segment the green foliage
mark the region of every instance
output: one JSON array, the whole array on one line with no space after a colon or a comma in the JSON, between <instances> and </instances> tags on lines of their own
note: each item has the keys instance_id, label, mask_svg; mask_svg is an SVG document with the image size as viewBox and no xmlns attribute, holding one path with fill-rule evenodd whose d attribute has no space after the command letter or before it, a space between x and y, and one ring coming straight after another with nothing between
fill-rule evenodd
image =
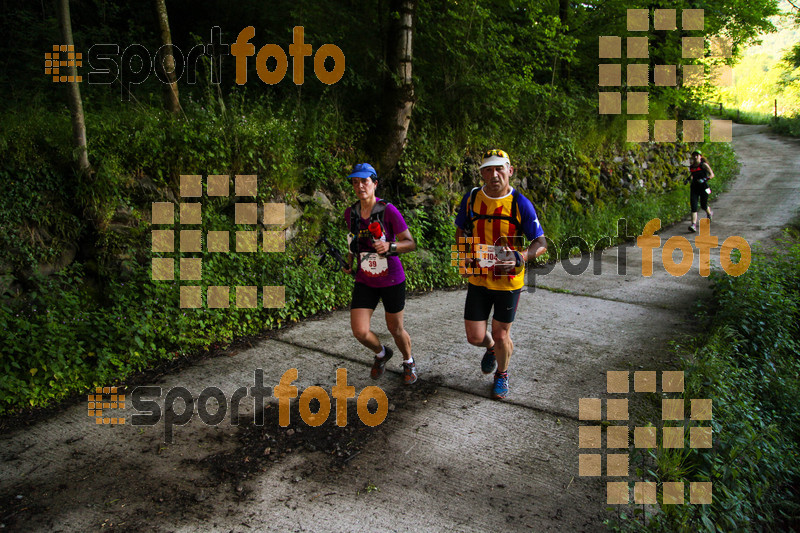
<instances>
[{"instance_id":1,"label":"green foliage","mask_svg":"<svg viewBox=\"0 0 800 533\"><path fill-rule=\"evenodd\" d=\"M570 63L576 40L566 34L555 13L549 12L538 3L529 1L465 3L439 1L418 4L418 32L415 61L415 74L419 73L418 90L421 100L414 112L424 124L448 125L462 130L474 121L480 123L481 134L494 139L508 128L530 121L546 127L564 115L572 104L571 100L557 100L559 90L545 85L552 82L552 65L555 59Z\"/></svg>"},{"instance_id":2,"label":"green foliage","mask_svg":"<svg viewBox=\"0 0 800 533\"><path fill-rule=\"evenodd\" d=\"M774 131L785 135L800 136L800 81L800 61L800 48L797 44L799 30L796 19L792 24L785 20L778 22L777 17L773 19L778 27L778 32L764 37L763 41L749 47L742 55L733 70L734 83L732 87L718 88L716 92L719 101L725 108L722 112L723 116L743 123L756 124L769 124ZM776 104L778 116L775 118Z\"/></svg>"},{"instance_id":3,"label":"green foliage","mask_svg":"<svg viewBox=\"0 0 800 533\"><path fill-rule=\"evenodd\" d=\"M226 64L221 85L208 83L208 58L201 59L197 85L180 81L182 113L174 117L161 110L161 85L154 77L134 89L131 101L119 101L119 86L82 85L89 152L95 174L75 176L69 115L64 105L63 87L41 76L41 46L58 36L52 4L16 3L0 24L5 41L19 51L0 74L0 84L10 96L1 103L0 176L6 191L0 198L0 276L4 374L0 386L0 412L18 409L20 404L41 406L95 384L108 384L160 361L348 304L350 284L346 275L320 267L311 247L322 233L343 248L345 231L339 215L352 200L344 176L353 163L368 160L369 130L384 103L386 29L393 14L381 3L316 3L279 0L266 12L240 2L227 3L224 9L202 10L181 2L170 6L174 42L185 52L210 36L192 31L221 25L223 42L231 42L237 30L251 24L258 29L253 44L277 43L286 49L293 25L302 24L314 50L324 43L339 44L348 57L345 77L333 87L316 82L308 59L304 86L285 81L270 87L257 80L254 57L248 61L249 85L238 88ZM616 232L616 221L623 216L634 235L652 217L670 223L686 212L686 192L677 184L684 170L665 153L655 155L649 169L607 161L624 151L642 155L639 146L625 146L626 117L597 115L597 36L623 34L626 10L637 6L616 1L599 4L569 4L563 20L557 3L485 0L469 3L439 0L417 4L414 50L415 104L407 146L399 165L395 190L382 191L405 215L419 249L403 257L411 291L462 284L450 261L454 208L463 191L479 182L474 163L483 149L500 146L511 153L520 187L533 198L548 235L556 241L579 235L590 245ZM284 201L296 206L301 196L323 190L336 206L334 215L309 203L284 254L203 254L203 285L285 285L287 306L281 309L178 309L178 282L155 282L150 279L149 203L175 197L181 174L238 174L257 174L261 184L257 202ZM77 49L86 50L94 43L142 44L154 51L157 46L154 13L127 5L89 0L71 6ZM715 1L707 7L706 27L751 36L767 26L756 15L772 12L770 0L752 5ZM203 229L236 231L231 200L217 198L204 203ZM651 118L670 118L678 105L689 114L698 110L669 90L651 94ZM735 166L729 154L711 144L707 153L718 176L732 175ZM35 276L42 265L68 261L76 247L80 259L54 277ZM678 32L663 44L663 59L679 53ZM23 285L19 296L9 288L14 282ZM417 194L429 196L424 203L409 200Z\"/></svg>"},{"instance_id":4,"label":"green foliage","mask_svg":"<svg viewBox=\"0 0 800 533\"><path fill-rule=\"evenodd\" d=\"M771 124L772 130L780 134L795 137L800 137L800 117L787 118L779 117L778 121Z\"/></svg>"},{"instance_id":5,"label":"green foliage","mask_svg":"<svg viewBox=\"0 0 800 533\"><path fill-rule=\"evenodd\" d=\"M4 185L4 192L0 197L0 273L10 272L36 271L38 264L55 261L68 245L74 241L82 229L83 223L76 215L69 213L70 189L64 185L60 176L53 169L27 170L7 169L0 165L0 180Z\"/></svg>"},{"instance_id":6,"label":"green foliage","mask_svg":"<svg viewBox=\"0 0 800 533\"><path fill-rule=\"evenodd\" d=\"M426 291L442 287L456 286L462 283L462 279L455 268L451 266L451 245L455 244L455 227L449 209L439 205L432 207L406 210L404 216L417 246L417 250L403 257L403 261L407 279L407 289L417 291Z\"/></svg>"},{"instance_id":7,"label":"green foliage","mask_svg":"<svg viewBox=\"0 0 800 533\"><path fill-rule=\"evenodd\" d=\"M708 336L682 348L686 398L710 398L713 402L712 421L713 447L708 449L659 450L652 456L658 471L650 473L659 481L708 481L713 483L712 505L662 505L658 513L647 516L646 529L652 531L698 530L703 531L764 530L786 530L800 519L798 484L800 477L800 361L798 361L800 326L800 243L786 239L780 242L781 249L770 253L756 250L747 273L735 278L718 271L712 274L714 294L713 307L716 311L710 319L701 314L699 320L709 321ZM616 524L618 529L641 529L645 523ZM709 422L691 421L688 426L708 426Z\"/></svg>"},{"instance_id":8,"label":"green foliage","mask_svg":"<svg viewBox=\"0 0 800 533\"><path fill-rule=\"evenodd\" d=\"M537 208L547 236L555 245L555 249L548 249L542 260L557 260L568 254L577 252L578 249L562 250L562 243L571 237L579 237L582 241L580 252L591 252L597 244L606 247L628 240L627 236L640 235L645 225L652 219L659 218L663 229L683 218L688 214L688 186L683 185L683 180L689 172L685 167L672 168L672 175L664 178L668 182L666 188L662 188L660 182L650 189L640 188L619 199L607 198L607 202L597 201L584 205L580 211L573 207L577 202L573 199L568 202L557 199L551 203L545 203ZM738 172L739 164L731 147L722 143L708 143L699 146L714 169L716 177L713 181L712 200L723 191ZM625 218L628 235L618 234L618 221Z\"/></svg>"}]
</instances>

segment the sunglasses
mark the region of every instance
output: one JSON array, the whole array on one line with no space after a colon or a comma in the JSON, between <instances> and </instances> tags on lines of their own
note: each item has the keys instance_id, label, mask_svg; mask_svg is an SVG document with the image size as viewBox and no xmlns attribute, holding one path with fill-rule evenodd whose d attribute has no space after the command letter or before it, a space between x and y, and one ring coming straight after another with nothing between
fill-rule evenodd
<instances>
[{"instance_id":1,"label":"sunglasses","mask_svg":"<svg viewBox=\"0 0 800 533\"><path fill-rule=\"evenodd\" d=\"M505 151L497 149L491 149L493 150L489 150L484 154L484 158L492 157L493 156L497 156L502 158L506 158L510 159L508 155Z\"/></svg>"}]
</instances>

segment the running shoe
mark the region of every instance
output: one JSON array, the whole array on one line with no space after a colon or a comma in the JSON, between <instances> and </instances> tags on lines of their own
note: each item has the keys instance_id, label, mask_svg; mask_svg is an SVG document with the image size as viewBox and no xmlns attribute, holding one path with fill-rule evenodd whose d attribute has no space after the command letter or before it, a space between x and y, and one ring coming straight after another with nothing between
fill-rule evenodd
<instances>
[{"instance_id":1,"label":"running shoe","mask_svg":"<svg viewBox=\"0 0 800 533\"><path fill-rule=\"evenodd\" d=\"M481 364L481 369L483 373L487 375L496 371L497 367L497 363L496 361L494 347L490 348L487 348L483 356Z\"/></svg>"},{"instance_id":2,"label":"running shoe","mask_svg":"<svg viewBox=\"0 0 800 533\"><path fill-rule=\"evenodd\" d=\"M416 367L414 362L409 363L403 362L403 383L406 385L410 385L416 382L418 378L416 370Z\"/></svg>"},{"instance_id":3,"label":"running shoe","mask_svg":"<svg viewBox=\"0 0 800 533\"><path fill-rule=\"evenodd\" d=\"M696 232L696 226L695 224L691 224L688 229L691 232Z\"/></svg>"},{"instance_id":4,"label":"running shoe","mask_svg":"<svg viewBox=\"0 0 800 533\"><path fill-rule=\"evenodd\" d=\"M375 357L372 367L370 377L373 379L378 379L384 374L386 362L392 357L393 353L392 349L387 346L384 346L385 350L385 356L381 358Z\"/></svg>"},{"instance_id":5,"label":"running shoe","mask_svg":"<svg viewBox=\"0 0 800 533\"><path fill-rule=\"evenodd\" d=\"M707 212L707 217L710 222L712 220L713 212L713 211L709 209L708 214Z\"/></svg>"},{"instance_id":6,"label":"running shoe","mask_svg":"<svg viewBox=\"0 0 800 533\"><path fill-rule=\"evenodd\" d=\"M494 383L492 391L492 398L497 399L502 399L506 397L508 393L508 372L495 372Z\"/></svg>"}]
</instances>

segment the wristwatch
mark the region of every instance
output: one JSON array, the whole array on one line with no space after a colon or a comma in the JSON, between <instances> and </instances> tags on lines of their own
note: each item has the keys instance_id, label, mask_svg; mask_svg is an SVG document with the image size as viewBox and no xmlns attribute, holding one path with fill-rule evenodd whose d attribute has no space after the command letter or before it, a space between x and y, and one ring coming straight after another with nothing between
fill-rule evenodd
<instances>
[{"instance_id":1,"label":"wristwatch","mask_svg":"<svg viewBox=\"0 0 800 533\"><path fill-rule=\"evenodd\" d=\"M387 255L395 256L398 255L397 248L397 243L392 241L389 245L389 251Z\"/></svg>"}]
</instances>

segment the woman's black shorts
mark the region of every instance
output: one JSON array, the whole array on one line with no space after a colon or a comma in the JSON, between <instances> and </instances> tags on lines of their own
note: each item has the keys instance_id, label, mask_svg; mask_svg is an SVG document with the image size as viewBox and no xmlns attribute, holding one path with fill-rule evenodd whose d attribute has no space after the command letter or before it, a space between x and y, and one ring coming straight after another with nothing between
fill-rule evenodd
<instances>
[{"instance_id":1,"label":"woman's black shorts","mask_svg":"<svg viewBox=\"0 0 800 533\"><path fill-rule=\"evenodd\" d=\"M691 212L694 213L698 211L698 201L702 209L706 210L708 206L708 193L706 192L708 189L708 184L696 184L692 183L690 191L690 198Z\"/></svg>"},{"instance_id":2,"label":"woman's black shorts","mask_svg":"<svg viewBox=\"0 0 800 533\"><path fill-rule=\"evenodd\" d=\"M390 313L396 313L403 311L405 303L405 280L399 284L382 288L372 288L362 283L356 282L353 287L352 296L351 309L362 308L376 309L379 300L382 300L385 312Z\"/></svg>"}]
</instances>

